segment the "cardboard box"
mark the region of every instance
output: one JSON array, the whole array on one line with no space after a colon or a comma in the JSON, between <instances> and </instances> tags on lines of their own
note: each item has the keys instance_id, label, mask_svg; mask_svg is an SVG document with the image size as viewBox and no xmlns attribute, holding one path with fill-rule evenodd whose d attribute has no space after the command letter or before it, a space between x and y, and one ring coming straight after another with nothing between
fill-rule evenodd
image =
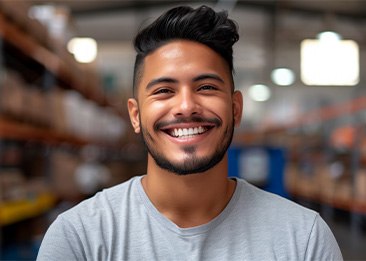
<instances>
[{"instance_id":1,"label":"cardboard box","mask_svg":"<svg viewBox=\"0 0 366 261\"><path fill-rule=\"evenodd\" d=\"M56 87L51 91L46 94L46 106L48 109L48 115L50 122L50 124L51 128L52 128L58 132L62 133L66 133L67 131L64 106L64 92L58 88Z\"/></svg>"},{"instance_id":2,"label":"cardboard box","mask_svg":"<svg viewBox=\"0 0 366 261\"><path fill-rule=\"evenodd\" d=\"M17 73L10 71L4 71L1 79L0 86L0 113L16 118L20 119L24 118L24 102L26 97L25 92L25 84L21 78Z\"/></svg>"},{"instance_id":3,"label":"cardboard box","mask_svg":"<svg viewBox=\"0 0 366 261\"><path fill-rule=\"evenodd\" d=\"M359 201L366 203L366 170L364 169L360 169L356 174L354 186L355 186L355 198Z\"/></svg>"},{"instance_id":4,"label":"cardboard box","mask_svg":"<svg viewBox=\"0 0 366 261\"><path fill-rule=\"evenodd\" d=\"M80 197L81 193L75 179L75 172L77 168L81 162L80 157L74 153L68 152L65 150L59 149L55 149L52 153L50 161L51 163L51 187L53 192L59 197L65 199L72 200L76 198Z\"/></svg>"}]
</instances>

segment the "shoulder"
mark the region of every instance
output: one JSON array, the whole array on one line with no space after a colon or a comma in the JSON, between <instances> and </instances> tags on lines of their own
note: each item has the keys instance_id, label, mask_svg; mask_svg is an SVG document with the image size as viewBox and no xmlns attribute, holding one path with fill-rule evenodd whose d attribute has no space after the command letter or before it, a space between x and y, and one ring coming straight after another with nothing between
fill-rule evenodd
<instances>
[{"instance_id":1,"label":"shoulder","mask_svg":"<svg viewBox=\"0 0 366 261\"><path fill-rule=\"evenodd\" d=\"M98 193L93 197L83 201L74 207L59 215L49 228L42 242L38 260L94 260L109 256L112 253L116 253L118 235L124 233L118 233L123 230L124 223L120 220L126 220L126 216L130 214L131 205L137 205L133 202L138 201L136 188L141 177L134 177L128 181L102 191Z\"/></svg>"},{"instance_id":2,"label":"shoulder","mask_svg":"<svg viewBox=\"0 0 366 261\"><path fill-rule=\"evenodd\" d=\"M299 218L307 220L315 220L318 213L310 209L304 207L290 200L269 192L263 190L256 187L241 179L238 179L237 182L240 187L241 193L240 197L243 204L247 205L250 209L256 213L261 213L264 215L276 218L288 218L292 219L299 220Z\"/></svg>"},{"instance_id":3,"label":"shoulder","mask_svg":"<svg viewBox=\"0 0 366 261\"><path fill-rule=\"evenodd\" d=\"M259 237L262 245L267 243L269 247L275 246L276 251L287 260L292 259L321 260L342 260L342 256L336 241L331 231L326 223L317 212L313 211L287 199L271 193L262 190L250 184L243 180L238 179L238 186L240 190L240 195L236 210L236 215L243 217L247 233L255 234L258 239Z\"/></svg>"},{"instance_id":4,"label":"shoulder","mask_svg":"<svg viewBox=\"0 0 366 261\"><path fill-rule=\"evenodd\" d=\"M318 213L280 196L262 190L250 184L243 180L238 180L238 185L240 189L240 198L236 210L238 215L245 216L248 224L253 231L260 231L267 236L275 237L282 234L286 233L288 238L301 238L306 240L310 235L314 225L319 217Z\"/></svg>"},{"instance_id":5,"label":"shoulder","mask_svg":"<svg viewBox=\"0 0 366 261\"><path fill-rule=\"evenodd\" d=\"M66 211L60 215L60 218L64 220L70 220L75 221L75 219L83 219L93 221L93 218L97 220L104 216L113 215L118 215L123 208L131 198L134 194L136 183L140 181L140 177L135 177L125 182L103 190L99 192L92 197L81 202L77 205Z\"/></svg>"}]
</instances>

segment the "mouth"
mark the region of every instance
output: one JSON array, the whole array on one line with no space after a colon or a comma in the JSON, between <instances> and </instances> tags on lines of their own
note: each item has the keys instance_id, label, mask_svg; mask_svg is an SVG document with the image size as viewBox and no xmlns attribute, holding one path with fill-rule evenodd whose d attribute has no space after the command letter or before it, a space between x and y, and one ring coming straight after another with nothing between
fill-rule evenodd
<instances>
[{"instance_id":1,"label":"mouth","mask_svg":"<svg viewBox=\"0 0 366 261\"><path fill-rule=\"evenodd\" d=\"M195 136L200 135L204 133L210 129L208 127L198 126L200 127L188 128L174 128L174 129L169 131L168 134L173 137L180 138L190 138Z\"/></svg>"},{"instance_id":2,"label":"mouth","mask_svg":"<svg viewBox=\"0 0 366 261\"><path fill-rule=\"evenodd\" d=\"M174 122L166 122L162 121L157 123L154 128L157 131L161 131L168 135L177 141L179 140L182 141L197 141L196 137L197 138L202 137L211 131L213 128L221 126L221 121L217 118L209 118L205 119L196 117L193 117L189 119L180 119Z\"/></svg>"},{"instance_id":3,"label":"mouth","mask_svg":"<svg viewBox=\"0 0 366 261\"><path fill-rule=\"evenodd\" d=\"M162 131L174 138L185 139L186 139L201 135L207 132L215 126L196 126L198 127L176 128L163 129Z\"/></svg>"}]
</instances>

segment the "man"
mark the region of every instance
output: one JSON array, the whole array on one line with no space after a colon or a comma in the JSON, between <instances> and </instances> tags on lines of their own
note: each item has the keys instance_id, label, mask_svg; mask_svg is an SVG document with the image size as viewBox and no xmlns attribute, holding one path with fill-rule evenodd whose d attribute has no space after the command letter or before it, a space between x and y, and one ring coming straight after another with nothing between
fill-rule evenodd
<instances>
[{"instance_id":1,"label":"man","mask_svg":"<svg viewBox=\"0 0 366 261\"><path fill-rule=\"evenodd\" d=\"M134 46L137 52L134 76L134 98L128 100L128 108L134 132L141 133L148 150L147 174L106 190L59 216L46 233L38 256L38 260L341 260L342 256L332 233L318 214L279 197L260 190L242 180L228 178L227 150L231 142L235 125L239 125L242 114L242 94L234 90L232 46L238 39L236 24L223 12L217 13L205 6L195 9L188 7L176 7L164 14L137 35Z\"/></svg>"}]
</instances>

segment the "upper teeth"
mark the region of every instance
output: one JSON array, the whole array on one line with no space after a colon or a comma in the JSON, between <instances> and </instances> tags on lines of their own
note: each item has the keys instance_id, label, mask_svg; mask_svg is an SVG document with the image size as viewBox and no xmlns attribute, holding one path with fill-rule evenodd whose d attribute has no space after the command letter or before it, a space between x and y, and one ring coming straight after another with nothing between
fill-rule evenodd
<instances>
[{"instance_id":1,"label":"upper teeth","mask_svg":"<svg viewBox=\"0 0 366 261\"><path fill-rule=\"evenodd\" d=\"M200 134L204 132L205 132L205 128L201 127L189 128L184 128L174 129L171 133L172 136L179 137L183 137L187 136L189 137L195 135Z\"/></svg>"}]
</instances>

